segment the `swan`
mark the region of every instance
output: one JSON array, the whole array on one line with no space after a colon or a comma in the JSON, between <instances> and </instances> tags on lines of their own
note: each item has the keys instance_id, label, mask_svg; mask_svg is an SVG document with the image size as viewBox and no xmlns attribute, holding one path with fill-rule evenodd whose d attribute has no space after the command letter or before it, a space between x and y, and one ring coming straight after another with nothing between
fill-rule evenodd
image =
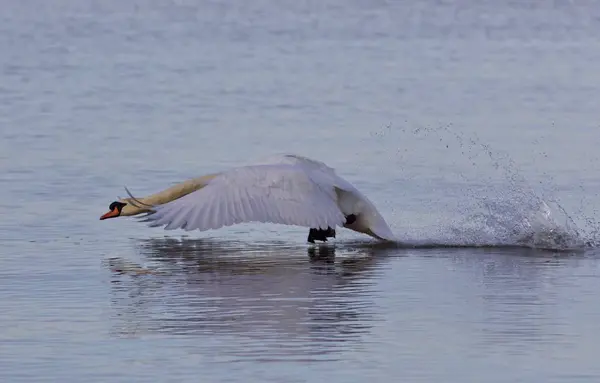
<instances>
[{"instance_id":1,"label":"swan","mask_svg":"<svg viewBox=\"0 0 600 383\"><path fill-rule=\"evenodd\" d=\"M250 165L238 167L222 172L191 179L149 196L137 199L125 188L130 198L120 199L111 203L108 212L101 216L100 220L125 216L135 216L145 213L140 220L152 227L164 226L166 230L178 229L206 231L245 222L259 222L301 226L309 228L308 242L322 241L327 243L327 238L335 238L335 227L341 226L383 241L395 241L395 237L384 219L371 201L347 181L337 175L334 169L319 161L293 154L285 154L268 158Z\"/></svg>"}]
</instances>

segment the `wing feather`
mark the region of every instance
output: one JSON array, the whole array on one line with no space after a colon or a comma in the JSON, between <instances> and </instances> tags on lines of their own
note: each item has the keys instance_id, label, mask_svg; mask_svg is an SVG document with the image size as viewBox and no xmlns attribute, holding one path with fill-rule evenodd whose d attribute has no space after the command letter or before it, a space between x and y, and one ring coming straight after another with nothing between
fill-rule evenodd
<instances>
[{"instance_id":1,"label":"wing feather","mask_svg":"<svg viewBox=\"0 0 600 383\"><path fill-rule=\"evenodd\" d=\"M181 198L154 208L154 213L145 217L151 226L163 226L167 229L183 228L187 230L197 229L202 231L245 222L266 222L320 228L340 226L345 222L345 217L338 206L335 186L322 177L319 172L289 164L274 164L242 167L223 173L215 178L206 186Z\"/></svg>"}]
</instances>

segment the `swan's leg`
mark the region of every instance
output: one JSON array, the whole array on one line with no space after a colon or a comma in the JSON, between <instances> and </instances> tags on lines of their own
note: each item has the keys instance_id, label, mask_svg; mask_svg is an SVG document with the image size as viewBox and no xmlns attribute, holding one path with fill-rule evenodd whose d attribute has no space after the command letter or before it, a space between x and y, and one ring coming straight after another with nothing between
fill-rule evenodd
<instances>
[{"instance_id":1,"label":"swan's leg","mask_svg":"<svg viewBox=\"0 0 600 383\"><path fill-rule=\"evenodd\" d=\"M308 242L313 243L317 240L325 242L327 242L327 238L331 237L335 238L336 232L335 234L335 229L329 227L326 229L318 229L312 228L309 230L309 234L307 240Z\"/></svg>"},{"instance_id":2,"label":"swan's leg","mask_svg":"<svg viewBox=\"0 0 600 383\"><path fill-rule=\"evenodd\" d=\"M311 243L315 243L315 240L324 241L322 242L327 242L327 238L335 238L336 234L335 229L329 227L326 229L320 229L310 228L308 236L307 241ZM346 224L349 225L356 221L356 215L352 214L346 216Z\"/></svg>"}]
</instances>

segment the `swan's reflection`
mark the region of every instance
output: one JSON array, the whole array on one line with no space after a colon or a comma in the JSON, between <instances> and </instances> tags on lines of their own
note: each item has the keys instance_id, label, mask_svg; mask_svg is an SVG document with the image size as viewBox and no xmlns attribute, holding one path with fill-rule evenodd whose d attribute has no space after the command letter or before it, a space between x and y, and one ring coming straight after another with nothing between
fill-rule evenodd
<instances>
[{"instance_id":1,"label":"swan's reflection","mask_svg":"<svg viewBox=\"0 0 600 383\"><path fill-rule=\"evenodd\" d=\"M313 355L331 352L343 342L358 339L369 330L375 318L372 302L373 274L377 272L377 264L385 261L387 252L393 249L352 246L341 247L328 246L309 248L282 243L252 244L221 240L194 240L150 239L137 242L140 255L169 272L144 278L115 277L113 285L113 302L116 313L115 333L122 337L149 333L167 333L173 335L210 336L213 343L217 334L235 337L236 348L227 354L242 357L280 357L284 355Z\"/></svg>"}]
</instances>

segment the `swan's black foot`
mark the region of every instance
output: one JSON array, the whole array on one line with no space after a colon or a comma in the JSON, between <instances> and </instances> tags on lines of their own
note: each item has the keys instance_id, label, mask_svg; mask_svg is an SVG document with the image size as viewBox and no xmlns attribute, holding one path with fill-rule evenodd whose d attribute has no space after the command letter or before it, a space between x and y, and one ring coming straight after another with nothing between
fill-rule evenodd
<instances>
[{"instance_id":1,"label":"swan's black foot","mask_svg":"<svg viewBox=\"0 0 600 383\"><path fill-rule=\"evenodd\" d=\"M326 229L319 229L311 228L308 235L307 241L311 243L315 243L315 240L327 242L327 238L335 238L336 234L335 229L329 227ZM346 224L349 225L355 222L357 218L355 214L351 214L346 216Z\"/></svg>"},{"instance_id":2,"label":"swan's black foot","mask_svg":"<svg viewBox=\"0 0 600 383\"><path fill-rule=\"evenodd\" d=\"M307 241L311 243L315 243L315 240L324 241L322 242L327 242L327 238L335 238L336 232L335 234L335 229L329 227L326 229L320 229L310 228L308 236Z\"/></svg>"}]
</instances>

